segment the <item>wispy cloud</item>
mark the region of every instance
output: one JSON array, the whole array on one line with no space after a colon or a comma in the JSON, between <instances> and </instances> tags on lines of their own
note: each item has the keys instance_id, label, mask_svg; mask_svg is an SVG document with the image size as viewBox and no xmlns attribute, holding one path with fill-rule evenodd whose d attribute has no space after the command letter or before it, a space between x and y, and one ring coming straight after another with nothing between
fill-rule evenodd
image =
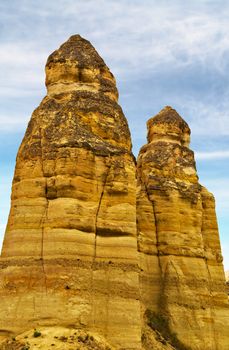
<instances>
[{"instance_id":1,"label":"wispy cloud","mask_svg":"<svg viewBox=\"0 0 229 350\"><path fill-rule=\"evenodd\" d=\"M15 130L19 131L20 130L25 130L27 124L30 118L30 116L18 115L10 114L12 115L0 115L0 128L1 132L11 132L11 131L15 132Z\"/></svg>"},{"instance_id":2,"label":"wispy cloud","mask_svg":"<svg viewBox=\"0 0 229 350\"><path fill-rule=\"evenodd\" d=\"M95 9L95 0L84 2L74 0L44 3L39 1L23 2L23 6L14 5L15 11L10 11L7 5L2 5L1 19L6 21L11 28L12 39L8 42L2 41L0 45L0 65L5 68L0 73L1 84L0 97L31 96L41 95L45 92L44 83L44 67L47 55L72 34L78 32L87 37L97 48L119 80L136 84L144 77L159 80L161 71L162 78L158 85L167 85L166 79L174 80L186 72L196 68L196 79L198 79L198 71L207 69L220 75L225 75L229 59L229 10L229 6L220 2L217 6L205 1L200 3L195 1L191 4L183 6L181 1L176 1L172 4L165 1L160 2L147 0L139 2L97 0ZM229 135L229 120L228 116L229 104L229 84L225 89L226 94L220 97L220 104L213 95L208 102L199 100L196 96L192 97L194 90L189 92L189 96L182 95L182 103L181 110L187 110L187 116L191 123L193 134L214 134L217 128L219 134ZM177 86L174 92L181 105L180 91ZM207 85L204 90L200 91L201 97L204 92L208 90ZM169 71L169 78L164 73Z\"/></svg>"},{"instance_id":3,"label":"wispy cloud","mask_svg":"<svg viewBox=\"0 0 229 350\"><path fill-rule=\"evenodd\" d=\"M196 152L195 155L196 159L199 160L213 160L229 158L229 150L221 150L223 151L206 152Z\"/></svg>"},{"instance_id":4,"label":"wispy cloud","mask_svg":"<svg viewBox=\"0 0 229 350\"><path fill-rule=\"evenodd\" d=\"M0 48L0 63L1 65L6 64L14 67L20 65L25 66L25 68L30 65L31 61L34 65L39 64L42 60L45 61L46 59L46 52L41 52L35 43L31 41L27 42L26 43L21 40L21 41L13 43L1 43Z\"/></svg>"},{"instance_id":5,"label":"wispy cloud","mask_svg":"<svg viewBox=\"0 0 229 350\"><path fill-rule=\"evenodd\" d=\"M175 90L174 99L176 104L183 114L181 115L188 121L189 121L192 132L192 135L200 136L209 135L210 137L214 137L229 136L229 86L224 86L224 95L218 96L217 91L213 88L206 86L205 89L205 94L203 94L203 91L197 91L193 92L193 96L190 96L191 92L180 91L180 96Z\"/></svg>"},{"instance_id":6,"label":"wispy cloud","mask_svg":"<svg viewBox=\"0 0 229 350\"><path fill-rule=\"evenodd\" d=\"M228 178L224 177L226 178L209 179L205 178L203 184L208 190L214 194L216 201L216 206L218 214L222 217L226 214L228 213L229 207L229 200L228 202L229 194L229 182ZM227 214L225 218L228 218Z\"/></svg>"},{"instance_id":7,"label":"wispy cloud","mask_svg":"<svg viewBox=\"0 0 229 350\"><path fill-rule=\"evenodd\" d=\"M31 42L26 44L21 42L17 43L0 43L0 64L3 68L0 73L1 84L0 91L0 96L4 97L25 96L29 96L37 94L44 87L44 66L46 59L47 53L43 52Z\"/></svg>"},{"instance_id":8,"label":"wispy cloud","mask_svg":"<svg viewBox=\"0 0 229 350\"><path fill-rule=\"evenodd\" d=\"M131 75L135 77L140 74L147 75L160 68L181 69L196 64L213 68L223 73L228 61L229 43L228 35L229 27L228 18L219 5L218 12L206 11L207 7L199 6L203 11L195 11L195 6L184 14L185 9L179 1L172 4L162 2L146 1L129 3L129 1L112 1L96 0L96 9L94 9L95 1L82 2L73 0L67 2L63 1L44 4L39 1L28 3L15 13L8 15L7 20L13 22L15 27L23 20L27 23L26 15L36 18L34 25L38 23L34 30L27 32L23 43L22 37L18 43L1 43L0 48L0 62L4 63L7 67L12 65L21 68L13 74L16 81L21 79L16 77L23 71L26 77L30 66L36 74L39 65L43 67L48 52L54 48L53 43L61 43L68 35L79 32L88 37L96 46L109 63L115 72L125 77ZM35 87L38 82L31 73L29 75ZM32 28L33 23L29 23Z\"/></svg>"}]
</instances>

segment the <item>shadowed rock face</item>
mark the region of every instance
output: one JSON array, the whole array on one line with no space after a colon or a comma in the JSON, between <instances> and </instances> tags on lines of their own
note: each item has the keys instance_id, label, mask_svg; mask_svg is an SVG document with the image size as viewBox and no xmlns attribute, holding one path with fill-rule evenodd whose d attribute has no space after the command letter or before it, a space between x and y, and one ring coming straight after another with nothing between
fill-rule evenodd
<instances>
[{"instance_id":1,"label":"shadowed rock face","mask_svg":"<svg viewBox=\"0 0 229 350\"><path fill-rule=\"evenodd\" d=\"M49 56L46 66L47 95L33 113L18 153L12 188L11 208L0 261L0 337L22 333L15 344L21 344L24 332L28 332L33 343L32 328L40 327L49 340L61 331L72 335L77 344L74 329L82 329L90 347L95 344L86 334L98 334L101 349L107 349L107 343L113 349L171 349L168 339L151 327L153 323L147 322L147 315L154 315L158 321L161 316L168 319L171 332L175 331L180 340L194 350L226 350L227 339L226 320L226 298L221 254L213 196L198 183L193 152L189 148L190 130L186 122L172 108L167 107L148 122L148 144L142 147L138 159L136 184L136 165L131 150L131 138L126 118L117 102L118 94L114 77L92 45L78 35L74 35ZM44 338L39 344L45 348Z\"/></svg>"},{"instance_id":2,"label":"shadowed rock face","mask_svg":"<svg viewBox=\"0 0 229 350\"><path fill-rule=\"evenodd\" d=\"M142 147L137 162L137 213L138 247L140 254L140 264L141 268L140 281L140 287L143 305L143 310L149 309L160 315L169 319L171 330L177 333L180 340L192 349L227 349L228 324L227 313L227 298L225 293L224 276L216 216L215 211L214 197L202 186L198 182L193 151L188 148L190 135L190 130L186 122L170 107L165 107L159 114L148 121L148 144Z\"/></svg>"},{"instance_id":3,"label":"shadowed rock face","mask_svg":"<svg viewBox=\"0 0 229 350\"><path fill-rule=\"evenodd\" d=\"M90 43L77 35L72 37L49 57L46 66L46 77L47 95L33 113L18 153L12 190L12 203L2 251L2 263L3 267L1 295L5 302L0 307L0 329L18 332L40 325L73 325L101 333L115 345L120 347L138 349L140 345L141 327L137 259L136 220L136 197L135 164L131 149L130 133L126 119L117 101L118 95L113 75Z\"/></svg>"}]
</instances>

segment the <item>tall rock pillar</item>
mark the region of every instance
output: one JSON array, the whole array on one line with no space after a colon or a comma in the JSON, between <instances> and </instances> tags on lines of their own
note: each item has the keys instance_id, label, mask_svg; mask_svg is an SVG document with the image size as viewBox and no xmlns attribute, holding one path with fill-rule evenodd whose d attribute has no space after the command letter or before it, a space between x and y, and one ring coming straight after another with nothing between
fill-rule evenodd
<instances>
[{"instance_id":1,"label":"tall rock pillar","mask_svg":"<svg viewBox=\"0 0 229 350\"><path fill-rule=\"evenodd\" d=\"M140 280L143 309L143 314L148 308L156 318L162 317L168 320L171 331L176 333L179 340L191 349L200 350L226 350L228 346L228 309L227 296L225 292L225 282L215 209L214 198L206 189L199 184L195 165L194 154L189 148L190 130L186 122L170 107L165 107L159 114L148 121L148 144L141 148L137 163L137 215L138 245L141 269Z\"/></svg>"},{"instance_id":2,"label":"tall rock pillar","mask_svg":"<svg viewBox=\"0 0 229 350\"><path fill-rule=\"evenodd\" d=\"M136 197L135 164L131 149L131 138L126 118L117 102L118 94L114 77L100 56L89 42L78 35L74 35L49 56L46 66L46 77L47 95L33 113L18 153L12 189L11 208L2 251L1 264L1 286L0 323L1 333L15 333L41 325L62 325L87 328L102 334L113 344L119 348L136 349L140 347L140 311L137 257L136 221Z\"/></svg>"}]
</instances>

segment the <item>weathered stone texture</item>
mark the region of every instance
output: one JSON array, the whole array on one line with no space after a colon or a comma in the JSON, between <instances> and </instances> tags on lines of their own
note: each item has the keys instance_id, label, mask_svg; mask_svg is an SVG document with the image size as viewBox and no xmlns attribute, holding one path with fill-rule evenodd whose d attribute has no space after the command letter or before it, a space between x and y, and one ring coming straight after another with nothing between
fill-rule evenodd
<instances>
[{"instance_id":1,"label":"weathered stone texture","mask_svg":"<svg viewBox=\"0 0 229 350\"><path fill-rule=\"evenodd\" d=\"M139 349L141 336L136 229L136 195L135 164L131 149L130 133L127 122L121 108L117 103L118 95L114 77L98 54L89 42L77 35L72 37L48 58L46 72L47 95L33 114L18 153L12 191L11 209L2 251L1 297L4 301L0 307L0 329L13 332L19 332L38 325L56 325L84 327L102 334L113 344L121 347Z\"/></svg>"},{"instance_id":2,"label":"weathered stone texture","mask_svg":"<svg viewBox=\"0 0 229 350\"><path fill-rule=\"evenodd\" d=\"M171 329L177 333L178 337L184 344L192 349L206 350L221 349L227 349L228 343L228 306L225 291L224 276L217 223L215 214L214 197L198 183L193 152L189 149L190 129L184 120L170 107L165 107L158 115L148 121L148 144L142 147L138 158L137 167L138 184L137 189L137 213L138 245L141 269L140 278L140 286L144 311L149 309L169 319Z\"/></svg>"},{"instance_id":3,"label":"weathered stone texture","mask_svg":"<svg viewBox=\"0 0 229 350\"><path fill-rule=\"evenodd\" d=\"M73 329L83 330L84 334L92 334L102 339L98 349L107 349L106 340L113 349L173 349L168 336L148 323L146 316L148 311L168 319L171 332L176 332L179 339L193 350L226 350L228 339L228 313L221 253L213 196L198 183L193 152L189 148L190 130L186 122L169 106L148 122L148 144L142 147L138 158L136 179L136 163L131 151L131 140L127 121L118 102L118 94L114 77L91 44L76 34L49 56L46 66L47 95L33 113L18 153L12 188L11 208L0 261L0 337L12 336L29 331L39 326L47 336L47 342L51 341L49 335L61 331L71 334ZM16 343L8 342L0 349L14 349L21 344L22 335L17 337ZM78 348L86 349L95 344L85 344ZM45 346L41 339L40 348Z\"/></svg>"}]
</instances>

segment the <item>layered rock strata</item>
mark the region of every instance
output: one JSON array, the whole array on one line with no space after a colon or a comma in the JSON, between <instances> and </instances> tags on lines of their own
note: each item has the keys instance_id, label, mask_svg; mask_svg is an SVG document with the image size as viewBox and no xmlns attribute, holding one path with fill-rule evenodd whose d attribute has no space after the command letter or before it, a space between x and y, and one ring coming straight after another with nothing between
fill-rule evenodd
<instances>
[{"instance_id":1,"label":"layered rock strata","mask_svg":"<svg viewBox=\"0 0 229 350\"><path fill-rule=\"evenodd\" d=\"M225 282L215 209L214 196L199 184L195 165L194 154L189 148L190 130L186 122L170 107L165 107L159 114L148 121L148 144L141 148L137 163L137 215L138 247L140 254L140 287L143 306L143 312L150 310L157 321L160 317L168 320L171 331L176 333L180 341L191 349L207 350L228 349L228 310L227 297L225 291Z\"/></svg>"},{"instance_id":2,"label":"layered rock strata","mask_svg":"<svg viewBox=\"0 0 229 350\"><path fill-rule=\"evenodd\" d=\"M118 94L114 77L91 44L76 34L49 56L46 66L47 95L33 113L18 153L12 188L11 208L0 261L0 338L10 337L0 347L2 349L17 349L22 346L45 348L49 346L70 349L75 346L81 349L158 349L226 350L228 342L228 312L221 253L213 196L198 183L193 152L189 148L190 130L186 122L171 108L167 107L148 122L148 144L142 147L138 158L136 183L136 163L131 151L131 140L128 125L118 101ZM42 335L38 342L34 339L34 328L40 328ZM68 341L62 346L61 341L67 337Z\"/></svg>"},{"instance_id":3,"label":"layered rock strata","mask_svg":"<svg viewBox=\"0 0 229 350\"><path fill-rule=\"evenodd\" d=\"M46 66L46 77L47 95L33 113L17 156L16 167L13 181L11 208L2 251L1 266L1 281L0 328L3 335L22 332L37 326L51 326L56 325L85 328L103 335L112 344L120 348L140 349L141 336L136 227L136 195L135 164L131 149L131 142L129 128L121 107L117 104L118 94L114 77L91 44L76 34L49 56Z\"/></svg>"}]
</instances>

